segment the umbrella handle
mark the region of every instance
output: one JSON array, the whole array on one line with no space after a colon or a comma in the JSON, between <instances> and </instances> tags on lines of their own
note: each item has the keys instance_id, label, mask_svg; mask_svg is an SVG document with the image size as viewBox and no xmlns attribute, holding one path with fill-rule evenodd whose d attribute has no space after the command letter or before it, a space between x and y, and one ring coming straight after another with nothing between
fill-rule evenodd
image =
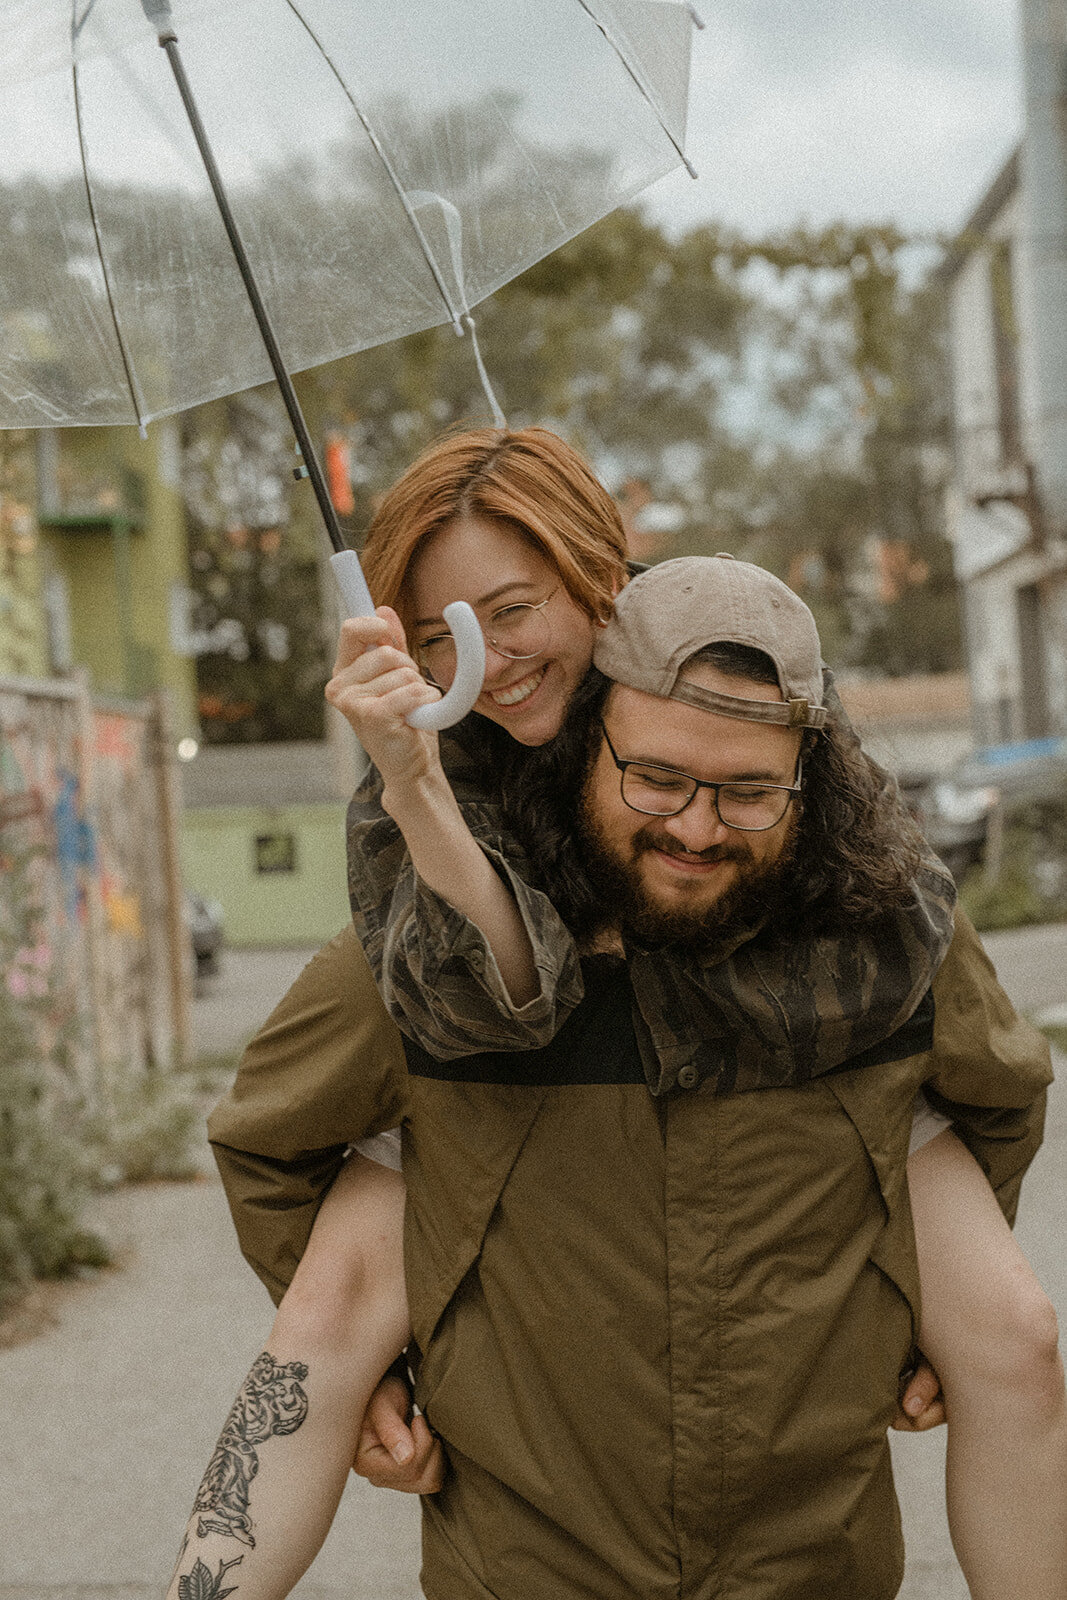
<instances>
[{"instance_id":1,"label":"umbrella handle","mask_svg":"<svg viewBox=\"0 0 1067 1600\"><path fill-rule=\"evenodd\" d=\"M482 688L485 669L485 640L475 614L467 602L454 602L445 607L443 614L455 640L458 669L452 685L441 700L417 707L407 718L409 725L424 730L438 731L458 723L471 710ZM355 551L347 549L330 556L330 563L350 617L373 616L376 610Z\"/></svg>"}]
</instances>

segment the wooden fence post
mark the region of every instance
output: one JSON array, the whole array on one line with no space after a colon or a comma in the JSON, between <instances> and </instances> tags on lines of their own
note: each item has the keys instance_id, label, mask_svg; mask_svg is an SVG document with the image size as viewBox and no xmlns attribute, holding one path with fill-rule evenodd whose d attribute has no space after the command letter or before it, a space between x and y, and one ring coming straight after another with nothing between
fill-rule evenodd
<instances>
[{"instance_id":1,"label":"wooden fence post","mask_svg":"<svg viewBox=\"0 0 1067 1600\"><path fill-rule=\"evenodd\" d=\"M153 713L148 744L157 789L166 903L172 1026L177 1064L183 1065L188 1062L191 1044L190 1033L189 933L185 921L179 846L181 796L176 774L176 759L171 702L167 690L160 687L153 696Z\"/></svg>"}]
</instances>

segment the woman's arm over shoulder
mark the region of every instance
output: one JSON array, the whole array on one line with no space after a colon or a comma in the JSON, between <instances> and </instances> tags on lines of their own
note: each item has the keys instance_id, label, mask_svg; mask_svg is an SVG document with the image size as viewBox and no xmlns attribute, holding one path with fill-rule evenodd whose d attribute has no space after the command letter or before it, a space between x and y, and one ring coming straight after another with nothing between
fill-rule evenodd
<instances>
[{"instance_id":1,"label":"woman's arm over shoulder","mask_svg":"<svg viewBox=\"0 0 1067 1600\"><path fill-rule=\"evenodd\" d=\"M733 1061L741 1082L765 1072L767 1054L778 1056L778 1081L806 1082L885 1048L918 1013L953 941L955 887L935 857L920 867L909 903L887 910L874 921L813 930L778 918L732 950L671 948L633 964L634 995L655 1036L687 1033L690 1053L699 1052L722 1034L724 1019L732 1019L740 1034Z\"/></svg>"},{"instance_id":2,"label":"woman's arm over shoulder","mask_svg":"<svg viewBox=\"0 0 1067 1600\"><path fill-rule=\"evenodd\" d=\"M463 819L486 861L512 897L532 952L538 992L517 1002L510 992L488 938L478 923L425 881L416 870L402 832L381 806L381 780L372 767L353 799L348 814L349 891L354 923L390 1014L424 1048L443 1060L485 1050L538 1048L550 1040L583 995L580 966L572 937L545 896L530 886L527 858L505 825L499 798L488 791L477 767L465 748L452 741L441 744Z\"/></svg>"},{"instance_id":3,"label":"woman's arm over shoulder","mask_svg":"<svg viewBox=\"0 0 1067 1600\"><path fill-rule=\"evenodd\" d=\"M386 923L380 942L380 989L388 1009L403 1031L438 1059L452 1059L485 1051L538 1049L550 1041L585 994L580 962L574 942L545 895L527 886L500 853L485 846L486 858L509 888L533 952L539 988L535 996L521 1005L512 998L491 946L480 927L422 881L410 868L396 887L396 896L411 911Z\"/></svg>"}]
</instances>

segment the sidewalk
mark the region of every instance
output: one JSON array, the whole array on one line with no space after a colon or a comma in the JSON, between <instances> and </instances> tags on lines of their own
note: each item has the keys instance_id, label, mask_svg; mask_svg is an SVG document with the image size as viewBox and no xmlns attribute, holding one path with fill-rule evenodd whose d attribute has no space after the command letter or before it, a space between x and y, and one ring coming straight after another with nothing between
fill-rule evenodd
<instances>
[{"instance_id":1,"label":"sidewalk","mask_svg":"<svg viewBox=\"0 0 1067 1600\"><path fill-rule=\"evenodd\" d=\"M163 1183L127 1188L102 1197L96 1222L115 1248L118 1269L62 1292L58 1325L28 1344L0 1352L0 1385L4 1419L0 1452L0 1600L163 1600L193 1498L229 1407L269 1329L273 1309L266 1292L242 1259L205 1137L202 1150L205 1179L187 1184ZM295 1591L296 1600L419 1600L419 1505L413 1497L378 1492L351 1476L327 1545ZM193 1005L194 1048L198 1054L236 1053L292 982L313 951L224 951L218 977L208 981Z\"/></svg>"},{"instance_id":2,"label":"sidewalk","mask_svg":"<svg viewBox=\"0 0 1067 1600\"><path fill-rule=\"evenodd\" d=\"M0 1468L0 1600L162 1600L186 1516L228 1407L268 1329L272 1308L266 1295L239 1255L220 1184L213 1176L192 1184L156 1184L104 1196L99 1221L119 1250L120 1269L61 1292L58 1324L30 1343L0 1353L4 1424ZM339 1517L322 1554L296 1592L301 1600L418 1600L418 1506L410 1498L376 1492L351 1478ZM942 1503L944 1430L919 1438L893 1437L908 1549L908 1573L899 1600L968 1600L949 1544ZM198 1048L215 1054L236 1049L271 1009L310 952L226 952L219 977L195 1005ZM1018 1236L1067 1324L1067 1266L1060 1241L1067 1235L1067 1090L1054 1096L1048 1139L1025 1188ZM986 942L1016 1003L1030 1011L1046 1011L1067 1001L1067 931L1066 927L993 936Z\"/></svg>"},{"instance_id":3,"label":"sidewalk","mask_svg":"<svg viewBox=\"0 0 1067 1600\"><path fill-rule=\"evenodd\" d=\"M239 1256L220 1182L212 1178L188 1184L157 1184L125 1189L106 1197L98 1219L119 1252L119 1269L69 1291L62 1300L59 1325L27 1344L0 1353L4 1420L0 1472L0 1600L162 1600L196 1490L230 1404L270 1326L270 1299ZM351 1477L339 1516L324 1552L294 1593L305 1600L418 1600L418 1506L414 1498L378 1493Z\"/></svg>"}]
</instances>

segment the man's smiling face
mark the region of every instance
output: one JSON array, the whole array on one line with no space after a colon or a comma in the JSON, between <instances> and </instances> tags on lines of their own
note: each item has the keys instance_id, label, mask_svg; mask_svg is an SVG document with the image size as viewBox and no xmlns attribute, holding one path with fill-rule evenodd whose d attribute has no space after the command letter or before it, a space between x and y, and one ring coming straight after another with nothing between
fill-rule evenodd
<instances>
[{"instance_id":1,"label":"man's smiling face","mask_svg":"<svg viewBox=\"0 0 1067 1600\"><path fill-rule=\"evenodd\" d=\"M620 776L605 739L585 783L581 822L596 872L622 923L648 943L720 937L756 918L779 884L789 861L796 828L795 808L791 804L775 827L756 833L727 827L718 816L712 790L700 788L685 810L673 817L648 816L633 810L622 800ZM744 721L616 684L609 694L602 719L619 759L673 769L710 782L795 785L801 735L782 725ZM706 663L694 662L682 674L697 686L748 699L782 700L778 688L728 676Z\"/></svg>"}]
</instances>

